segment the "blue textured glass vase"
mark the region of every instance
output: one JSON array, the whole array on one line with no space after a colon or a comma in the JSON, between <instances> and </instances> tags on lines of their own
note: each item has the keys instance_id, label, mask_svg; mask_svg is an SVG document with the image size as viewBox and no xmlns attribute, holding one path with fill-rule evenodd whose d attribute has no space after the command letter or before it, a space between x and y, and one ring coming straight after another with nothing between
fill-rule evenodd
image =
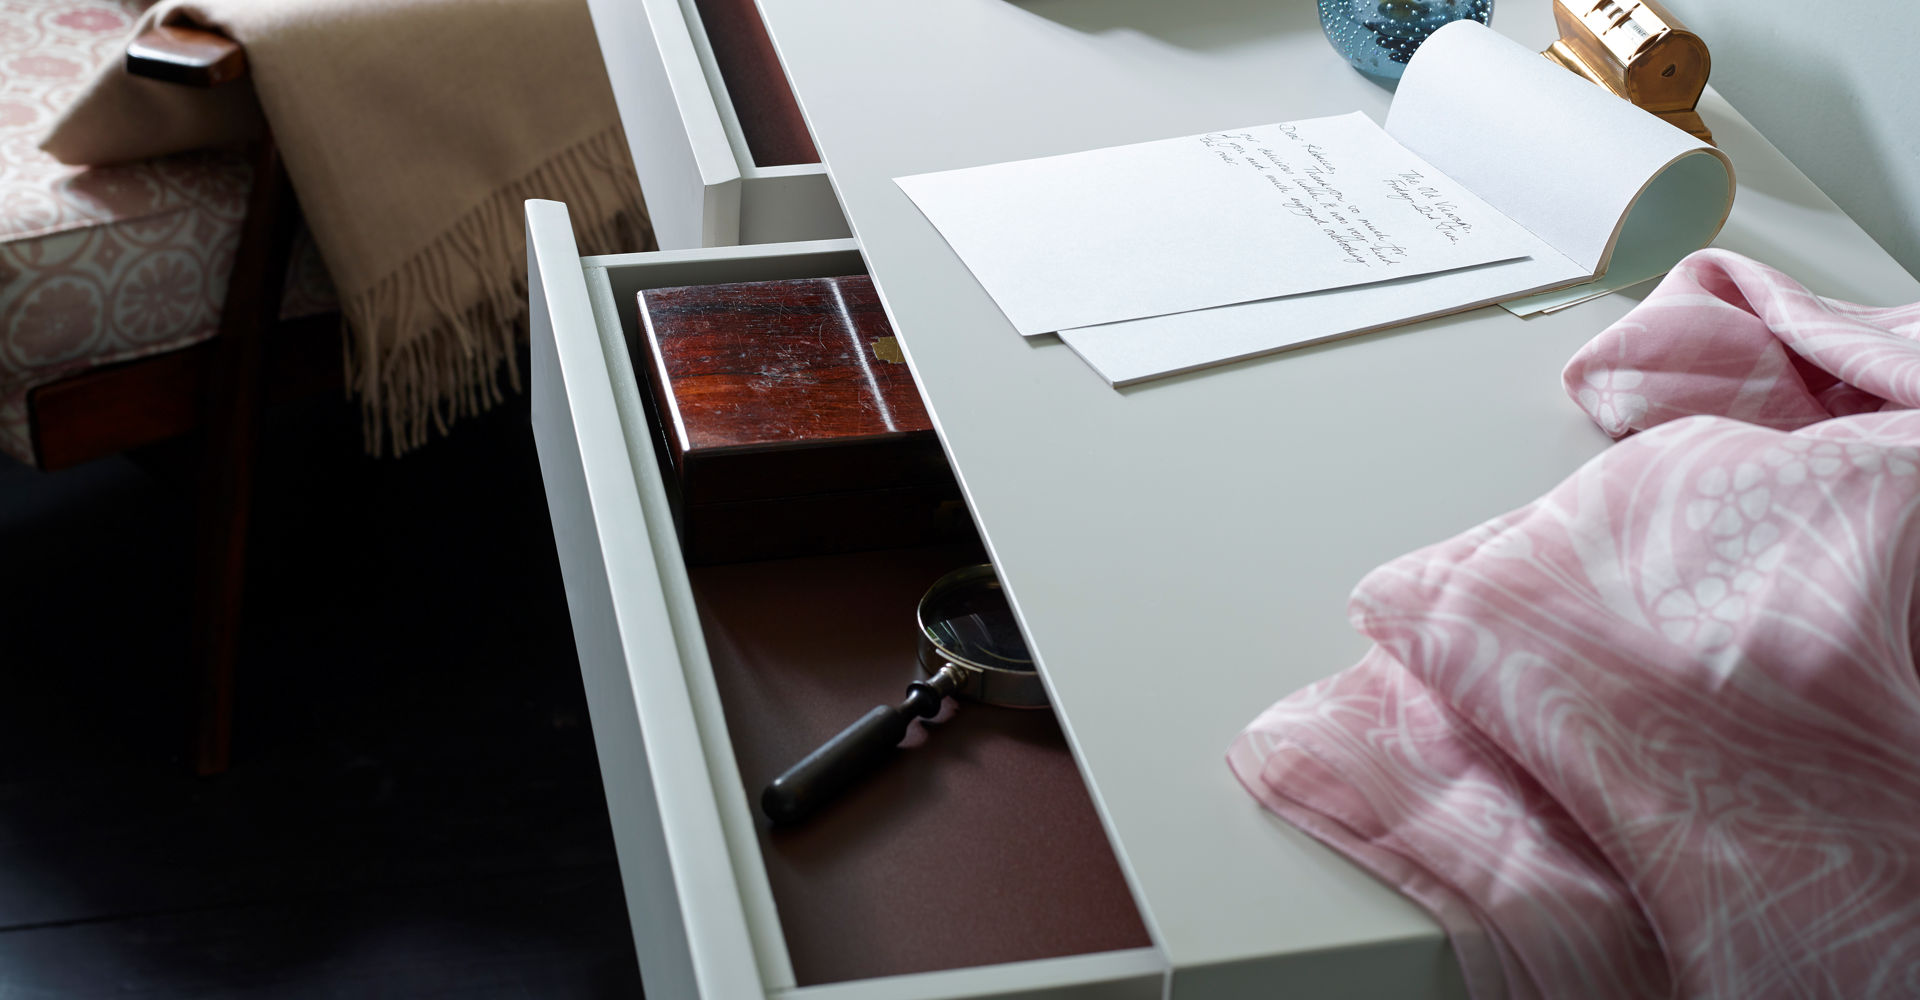
<instances>
[{"instance_id":1,"label":"blue textured glass vase","mask_svg":"<svg viewBox=\"0 0 1920 1000\"><path fill-rule=\"evenodd\" d=\"M1469 19L1485 24L1490 19L1493 0L1317 0L1323 29L1331 43L1359 72L1382 79L1398 80L1416 49L1434 30L1451 21Z\"/></svg>"}]
</instances>

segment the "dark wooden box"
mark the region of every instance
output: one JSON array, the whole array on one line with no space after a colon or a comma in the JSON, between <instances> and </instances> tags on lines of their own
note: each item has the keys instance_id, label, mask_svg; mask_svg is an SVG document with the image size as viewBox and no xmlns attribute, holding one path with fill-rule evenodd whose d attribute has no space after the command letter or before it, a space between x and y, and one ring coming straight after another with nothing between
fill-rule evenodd
<instances>
[{"instance_id":1,"label":"dark wooden box","mask_svg":"<svg viewBox=\"0 0 1920 1000\"><path fill-rule=\"evenodd\" d=\"M971 531L955 482L875 292L865 275L648 289L639 294L639 314L661 435L679 490L679 533L689 562L710 563L914 544L963 537Z\"/></svg>"}]
</instances>

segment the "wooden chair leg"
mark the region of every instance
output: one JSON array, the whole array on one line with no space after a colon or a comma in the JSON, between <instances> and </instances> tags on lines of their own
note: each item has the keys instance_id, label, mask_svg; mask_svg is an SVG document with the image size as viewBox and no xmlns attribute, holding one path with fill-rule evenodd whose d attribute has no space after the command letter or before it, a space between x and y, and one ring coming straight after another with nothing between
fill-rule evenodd
<instances>
[{"instance_id":1,"label":"wooden chair leg","mask_svg":"<svg viewBox=\"0 0 1920 1000\"><path fill-rule=\"evenodd\" d=\"M245 578L246 542L261 403L266 336L277 323L298 209L276 147L266 140L254 154L254 181L223 309L206 398L206 437L199 496L192 656L200 671L199 721L193 753L197 772L206 775L226 771L230 757L234 680Z\"/></svg>"}]
</instances>

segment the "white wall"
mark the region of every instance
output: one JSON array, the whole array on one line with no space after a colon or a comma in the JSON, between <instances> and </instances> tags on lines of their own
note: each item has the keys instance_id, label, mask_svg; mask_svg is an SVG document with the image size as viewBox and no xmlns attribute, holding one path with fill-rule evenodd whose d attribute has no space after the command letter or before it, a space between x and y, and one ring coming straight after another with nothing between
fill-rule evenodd
<instances>
[{"instance_id":1,"label":"white wall","mask_svg":"<svg viewBox=\"0 0 1920 1000\"><path fill-rule=\"evenodd\" d=\"M1920 39L1920 2L1902 0L1661 0L1681 21L1704 39L1712 57L1710 83L1913 274L1920 274L1920 61L1914 50Z\"/></svg>"}]
</instances>

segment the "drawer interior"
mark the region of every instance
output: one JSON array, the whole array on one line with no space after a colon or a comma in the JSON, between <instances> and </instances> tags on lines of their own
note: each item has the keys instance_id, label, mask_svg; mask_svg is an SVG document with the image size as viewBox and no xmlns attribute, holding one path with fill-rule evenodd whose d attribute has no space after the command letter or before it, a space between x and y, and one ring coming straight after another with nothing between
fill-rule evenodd
<instances>
[{"instance_id":1,"label":"drawer interior","mask_svg":"<svg viewBox=\"0 0 1920 1000\"><path fill-rule=\"evenodd\" d=\"M734 114L751 157L757 166L812 165L820 160L754 0L694 0L714 61L727 90Z\"/></svg>"},{"instance_id":2,"label":"drawer interior","mask_svg":"<svg viewBox=\"0 0 1920 1000\"><path fill-rule=\"evenodd\" d=\"M692 685L706 733L728 745L733 766L711 774L724 800L723 809L734 854L751 920L763 933L780 935L770 967L789 966L795 985L808 986L1070 956L1151 953L1152 944L1074 760L1051 713L953 703L913 731L888 766L801 825L775 830L756 808L766 782L878 703L898 701L917 672L915 610L928 585L950 569L985 560L978 542L965 533L960 541L845 553L684 567L708 668ZM651 438L656 465L669 484L674 473L660 442L659 408L651 397L636 297L642 289L862 273L865 268L850 239L584 258L602 317L616 317L639 410L626 434ZM1136 958L1106 964L1101 975L1140 976ZM1146 972L1138 985L1157 990L1158 972Z\"/></svg>"},{"instance_id":3,"label":"drawer interior","mask_svg":"<svg viewBox=\"0 0 1920 1000\"><path fill-rule=\"evenodd\" d=\"M891 763L802 824L778 829L759 818L759 842L797 983L805 985L1151 946L1071 754L1051 713L950 702L937 718L915 726ZM984 558L974 546L950 545L692 568L689 572L743 787L753 802L769 779L882 701L896 704L916 672L915 609L922 593L941 573Z\"/></svg>"}]
</instances>

